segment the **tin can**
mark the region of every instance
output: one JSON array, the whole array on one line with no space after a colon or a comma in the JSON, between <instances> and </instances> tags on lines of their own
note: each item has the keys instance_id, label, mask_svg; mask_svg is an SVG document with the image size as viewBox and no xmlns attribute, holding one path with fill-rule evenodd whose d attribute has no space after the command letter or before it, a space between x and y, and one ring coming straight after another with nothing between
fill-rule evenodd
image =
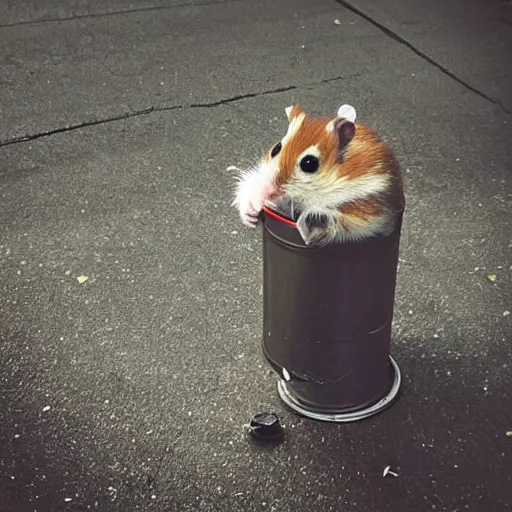
<instances>
[{"instance_id":1,"label":"tin can","mask_svg":"<svg viewBox=\"0 0 512 512\"><path fill-rule=\"evenodd\" d=\"M325 421L348 422L359 420L376 414L390 405L398 395L401 379L399 367L390 355L390 348L402 215L398 219L394 232L387 236L380 236L358 242L336 243L318 247L306 245L299 233L293 220L270 208L264 208L263 220L263 354L278 374L278 390L280 398L290 407L303 416Z\"/></svg>"}]
</instances>

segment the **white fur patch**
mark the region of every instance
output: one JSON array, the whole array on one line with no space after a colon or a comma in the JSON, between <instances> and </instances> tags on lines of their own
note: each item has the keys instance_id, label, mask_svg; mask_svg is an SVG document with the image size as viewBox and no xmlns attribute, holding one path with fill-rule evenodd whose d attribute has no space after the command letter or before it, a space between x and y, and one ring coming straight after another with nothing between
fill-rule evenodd
<instances>
[{"instance_id":1,"label":"white fur patch","mask_svg":"<svg viewBox=\"0 0 512 512\"><path fill-rule=\"evenodd\" d=\"M340 232L337 235L338 240L343 241L356 240L360 240L380 234L386 235L391 233L395 226L396 217L391 212L387 211L381 215L374 217L368 222L362 222L360 218L353 214L351 215L341 215L342 219L348 230Z\"/></svg>"},{"instance_id":2,"label":"white fur patch","mask_svg":"<svg viewBox=\"0 0 512 512\"><path fill-rule=\"evenodd\" d=\"M282 141L283 146L291 139L296 135L303 123L305 118L305 114L301 113L292 120L289 125L288 130Z\"/></svg>"},{"instance_id":3,"label":"white fur patch","mask_svg":"<svg viewBox=\"0 0 512 512\"><path fill-rule=\"evenodd\" d=\"M337 115L339 118L343 118L346 119L351 122L354 123L356 119L356 111L354 107L350 105L346 104L343 104L339 109Z\"/></svg>"},{"instance_id":4,"label":"white fur patch","mask_svg":"<svg viewBox=\"0 0 512 512\"><path fill-rule=\"evenodd\" d=\"M300 172L296 172L292 181L288 184L287 189L288 194L302 205L304 210L326 213L333 212L342 204L353 201L366 199L371 196L384 192L389 186L389 176L385 174L368 174L356 179L340 178L333 174L328 175L316 173L309 175Z\"/></svg>"},{"instance_id":5,"label":"white fur patch","mask_svg":"<svg viewBox=\"0 0 512 512\"><path fill-rule=\"evenodd\" d=\"M250 205L261 187L261 171L257 168L253 168L243 172L236 187L235 197L230 206L237 206L241 215L250 208Z\"/></svg>"},{"instance_id":6,"label":"white fur patch","mask_svg":"<svg viewBox=\"0 0 512 512\"><path fill-rule=\"evenodd\" d=\"M350 179L344 178L340 184L343 189L343 193L341 194L345 202L361 199L382 193L388 189L390 178L388 174L379 174L375 175L369 174L355 179Z\"/></svg>"},{"instance_id":7,"label":"white fur patch","mask_svg":"<svg viewBox=\"0 0 512 512\"><path fill-rule=\"evenodd\" d=\"M241 218L244 224L250 227L254 227L258 222L258 216L263 206L271 196L274 191L274 180L277 168L274 159L269 163L262 161L259 166L242 172L235 193L235 197L231 205L237 207Z\"/></svg>"},{"instance_id":8,"label":"white fur patch","mask_svg":"<svg viewBox=\"0 0 512 512\"><path fill-rule=\"evenodd\" d=\"M290 119L292 110L293 110L293 106L290 106L285 108L286 116L287 114L288 119Z\"/></svg>"},{"instance_id":9,"label":"white fur patch","mask_svg":"<svg viewBox=\"0 0 512 512\"><path fill-rule=\"evenodd\" d=\"M331 120L326 126L326 130L328 133L332 133L334 130L334 120Z\"/></svg>"}]
</instances>

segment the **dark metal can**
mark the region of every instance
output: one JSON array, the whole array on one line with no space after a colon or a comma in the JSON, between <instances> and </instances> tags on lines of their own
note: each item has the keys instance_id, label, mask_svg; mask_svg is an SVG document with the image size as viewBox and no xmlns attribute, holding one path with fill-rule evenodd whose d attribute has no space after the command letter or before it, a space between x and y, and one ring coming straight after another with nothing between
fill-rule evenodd
<instances>
[{"instance_id":1,"label":"dark metal can","mask_svg":"<svg viewBox=\"0 0 512 512\"><path fill-rule=\"evenodd\" d=\"M401 214L393 234L356 242L336 243L321 247L306 246L293 221L266 207L263 218L263 351L266 358L279 375L278 390L282 400L300 414L319 420L341 422L355 421L375 414L391 404L396 397L400 386L400 372L396 363L390 356L390 347L401 224Z\"/></svg>"}]
</instances>

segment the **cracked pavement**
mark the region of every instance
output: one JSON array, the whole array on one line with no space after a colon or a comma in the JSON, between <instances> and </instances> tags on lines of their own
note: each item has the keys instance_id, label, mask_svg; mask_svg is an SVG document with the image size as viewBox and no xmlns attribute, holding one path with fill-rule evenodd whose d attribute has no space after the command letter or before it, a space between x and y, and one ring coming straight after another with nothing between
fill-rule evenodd
<instances>
[{"instance_id":1,"label":"cracked pavement","mask_svg":"<svg viewBox=\"0 0 512 512\"><path fill-rule=\"evenodd\" d=\"M510 180L511 145L510 2L396 0L383 4L366 0L156 1L70 2L51 0L44 2L4 2L0 7L1 73L0 120L0 512L107 511L254 511L298 512L439 511L505 512L512 508L511 336L512 332L512 188ZM403 230L392 350L405 379L399 402L379 416L349 425L321 424L295 416L277 398L275 378L261 356L261 239L258 231L244 229L230 203L235 179L225 168L252 164L286 129L285 107L297 101L313 116L334 113L343 102L356 106L359 121L370 124L392 144L402 165L406 184L407 207ZM276 410L286 428L286 442L274 448L252 444L245 429L253 413Z\"/></svg>"},{"instance_id":2,"label":"cracked pavement","mask_svg":"<svg viewBox=\"0 0 512 512\"><path fill-rule=\"evenodd\" d=\"M22 142L38 139L38 138L82 128L130 118L133 117L150 114L153 112L159 112L177 110L191 108L210 108L229 104L241 100L290 91L299 87L292 85L290 86L282 87L272 90L244 94L208 103L194 103L186 105L178 105L163 107L151 107L138 111L131 112L104 119L94 120L53 129L37 133L23 135L2 141L0 141L0 147ZM358 77L357 76L339 77L328 78L316 83L308 84L307 87L318 86L323 84Z\"/></svg>"}]
</instances>

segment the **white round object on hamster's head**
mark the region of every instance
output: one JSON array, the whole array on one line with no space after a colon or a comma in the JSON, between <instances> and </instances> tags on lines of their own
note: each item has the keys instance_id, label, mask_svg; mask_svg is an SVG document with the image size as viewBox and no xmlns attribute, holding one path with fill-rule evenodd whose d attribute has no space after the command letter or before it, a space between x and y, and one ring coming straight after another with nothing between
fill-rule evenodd
<instances>
[{"instance_id":1,"label":"white round object on hamster's head","mask_svg":"<svg viewBox=\"0 0 512 512\"><path fill-rule=\"evenodd\" d=\"M351 122L354 123L356 119L356 111L354 107L350 105L344 104L339 109L337 115L338 117L346 119Z\"/></svg>"}]
</instances>

